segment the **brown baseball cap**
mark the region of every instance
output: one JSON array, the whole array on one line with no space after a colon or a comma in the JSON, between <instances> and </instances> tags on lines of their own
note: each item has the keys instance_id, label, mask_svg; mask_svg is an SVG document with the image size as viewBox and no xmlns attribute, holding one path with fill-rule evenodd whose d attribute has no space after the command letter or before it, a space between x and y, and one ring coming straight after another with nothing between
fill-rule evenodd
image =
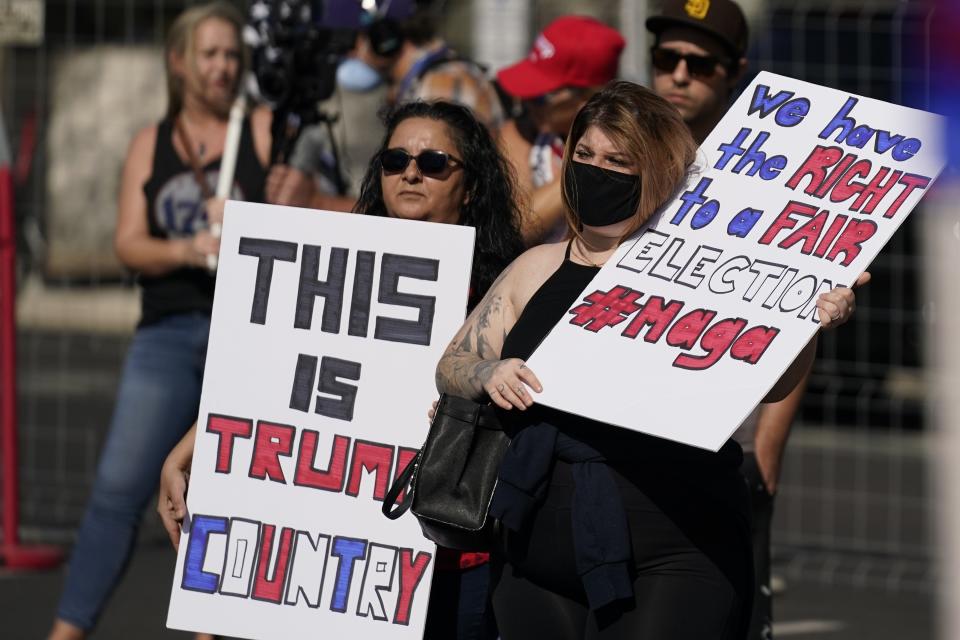
<instances>
[{"instance_id":1,"label":"brown baseball cap","mask_svg":"<svg viewBox=\"0 0 960 640\"><path fill-rule=\"evenodd\" d=\"M676 26L684 26L696 28L715 37L723 43L736 60L746 53L748 38L748 26L743 12L739 5L731 0L664 0L661 13L649 17L646 21L646 28L658 36L666 29Z\"/></svg>"}]
</instances>

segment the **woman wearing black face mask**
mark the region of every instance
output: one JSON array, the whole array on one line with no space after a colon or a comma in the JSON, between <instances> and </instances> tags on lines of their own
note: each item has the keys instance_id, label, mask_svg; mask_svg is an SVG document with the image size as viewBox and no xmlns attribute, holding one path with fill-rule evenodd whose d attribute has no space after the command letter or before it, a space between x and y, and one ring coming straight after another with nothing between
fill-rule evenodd
<instances>
[{"instance_id":1,"label":"woman wearing black face mask","mask_svg":"<svg viewBox=\"0 0 960 640\"><path fill-rule=\"evenodd\" d=\"M440 391L497 404L513 438L503 463L491 511L507 532L494 566L494 608L503 640L539 637L565 639L596 638L669 639L740 638L745 634L753 588L746 489L738 471L742 453L733 440L714 453L603 424L535 404L533 395L543 389L524 361L554 325L559 322L622 240L634 232L679 188L695 155L695 143L674 107L645 88L626 82L614 82L588 101L572 125L563 162L563 196L572 240L533 248L508 267L460 329L438 365L437 380ZM852 311L853 293L847 289L834 291L817 302L824 326L841 325ZM584 375L605 375L605 363L569 362ZM785 375L784 388L812 354L812 344Z\"/></svg>"}]
</instances>

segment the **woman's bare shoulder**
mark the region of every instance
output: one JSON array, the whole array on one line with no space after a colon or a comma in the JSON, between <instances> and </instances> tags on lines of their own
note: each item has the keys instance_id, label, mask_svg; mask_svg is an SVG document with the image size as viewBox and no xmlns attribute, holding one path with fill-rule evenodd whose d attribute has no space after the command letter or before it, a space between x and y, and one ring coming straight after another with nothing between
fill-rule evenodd
<instances>
[{"instance_id":1,"label":"woman's bare shoulder","mask_svg":"<svg viewBox=\"0 0 960 640\"><path fill-rule=\"evenodd\" d=\"M129 150L131 153L135 151L139 153L148 152L152 154L156 144L158 130L158 126L155 122L139 129L132 139L130 145Z\"/></svg>"},{"instance_id":2,"label":"woman's bare shoulder","mask_svg":"<svg viewBox=\"0 0 960 640\"><path fill-rule=\"evenodd\" d=\"M513 264L514 274L512 274L513 286L513 299L519 308L523 308L533 294L559 267L564 259L567 241L556 243L550 243L538 245L529 249L519 256Z\"/></svg>"},{"instance_id":3,"label":"woman's bare shoulder","mask_svg":"<svg viewBox=\"0 0 960 640\"><path fill-rule=\"evenodd\" d=\"M151 124L140 129L133 137L128 147L125 166L127 171L133 171L139 174L148 173L153 161L153 157L157 139L157 134L158 128L156 124Z\"/></svg>"},{"instance_id":4,"label":"woman's bare shoulder","mask_svg":"<svg viewBox=\"0 0 960 640\"><path fill-rule=\"evenodd\" d=\"M562 263L566 251L567 241L560 242L540 244L528 249L516 259L518 266L522 264L524 268L533 270L546 269L553 271Z\"/></svg>"}]
</instances>

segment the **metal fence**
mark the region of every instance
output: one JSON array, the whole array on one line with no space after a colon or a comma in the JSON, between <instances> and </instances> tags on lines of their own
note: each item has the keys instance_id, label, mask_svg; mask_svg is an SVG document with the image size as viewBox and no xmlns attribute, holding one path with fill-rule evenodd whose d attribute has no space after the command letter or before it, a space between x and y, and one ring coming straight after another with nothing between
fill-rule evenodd
<instances>
[{"instance_id":1,"label":"metal fence","mask_svg":"<svg viewBox=\"0 0 960 640\"><path fill-rule=\"evenodd\" d=\"M911 216L870 267L874 281L859 293L857 313L847 327L821 336L819 355L793 438L788 446L774 524L776 557L786 563L788 573L824 580L893 588L929 589L933 587L931 526L933 514L929 492L923 385L925 314L931 310L922 297L922 207ZM929 105L929 26L936 16L934 7L918 2L800 2L772 2L756 27L751 65L853 93L924 109Z\"/></svg>"},{"instance_id":2,"label":"metal fence","mask_svg":"<svg viewBox=\"0 0 960 640\"><path fill-rule=\"evenodd\" d=\"M824 337L797 429L788 449L777 507L774 542L781 570L793 575L898 589L932 587L930 517L923 407L924 314L918 210L872 265L873 282L858 294L858 312L850 325ZM58 150L50 145L50 116L56 110L51 83L55 62L108 44L132 48L159 45L170 21L188 2L177 0L51 0L46 3L46 39L40 47L7 48L0 78L0 104L17 150L33 121L37 126L31 169L17 191L24 279L19 344L19 382L24 536L28 538L67 541L79 520L111 410L122 357L136 311L136 293L108 263L91 258L81 279L50 270L45 241L51 238L49 165ZM764 69L872 97L924 108L929 97L925 44L933 9L919 2L776 2L765 3L752 28L751 69ZM107 125L112 114L100 113L100 124Z\"/></svg>"},{"instance_id":3,"label":"metal fence","mask_svg":"<svg viewBox=\"0 0 960 640\"><path fill-rule=\"evenodd\" d=\"M122 121L126 129L146 123L131 120L128 109L112 97L125 97L127 105L145 99L136 82L156 84L152 95L163 92L161 48L167 28L179 12L196 0L48 0L45 4L44 40L38 46L14 46L3 49L0 83L0 107L17 155L15 201L18 235L18 383L21 465L21 533L26 539L69 542L82 514L111 412L122 360L136 316L136 290L114 259L110 242L119 169L129 133L114 133ZM153 57L153 77L131 78L110 62L125 56ZM63 176L62 169L73 163L97 174L97 181L84 177L80 168ZM113 95L95 88L117 86ZM108 144L111 136L127 138ZM112 58L99 55L114 51Z\"/></svg>"}]
</instances>

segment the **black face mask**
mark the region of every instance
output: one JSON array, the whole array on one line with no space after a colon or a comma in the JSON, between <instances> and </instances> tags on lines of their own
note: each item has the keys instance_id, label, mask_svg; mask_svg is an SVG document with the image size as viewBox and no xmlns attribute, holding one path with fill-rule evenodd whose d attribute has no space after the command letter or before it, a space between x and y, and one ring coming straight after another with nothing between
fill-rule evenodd
<instances>
[{"instance_id":1,"label":"black face mask","mask_svg":"<svg viewBox=\"0 0 960 640\"><path fill-rule=\"evenodd\" d=\"M625 220L636 214L639 205L641 193L641 176L626 174L571 160L568 166L569 191L571 196L571 205L580 221L585 225L597 227L611 225Z\"/></svg>"}]
</instances>

